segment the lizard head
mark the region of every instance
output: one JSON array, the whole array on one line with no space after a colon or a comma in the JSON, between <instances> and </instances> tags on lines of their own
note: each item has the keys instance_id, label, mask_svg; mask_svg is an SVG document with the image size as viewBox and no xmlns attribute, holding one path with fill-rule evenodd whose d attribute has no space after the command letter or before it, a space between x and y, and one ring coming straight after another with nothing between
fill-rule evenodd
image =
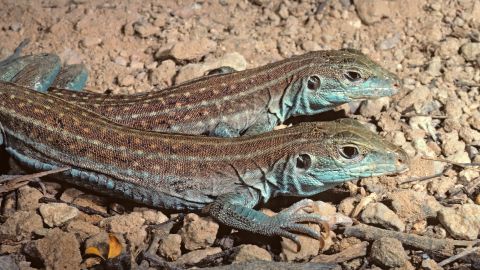
<instances>
[{"instance_id":1,"label":"lizard head","mask_svg":"<svg viewBox=\"0 0 480 270\"><path fill-rule=\"evenodd\" d=\"M352 119L342 119L338 121L314 123L306 123L303 135L307 140L289 160L289 169L295 177L291 180L295 183L284 189L294 195L312 195L327 189L336 184L347 181L367 177L405 172L409 167L409 158L405 151L389 142Z\"/></svg>"},{"instance_id":2,"label":"lizard head","mask_svg":"<svg viewBox=\"0 0 480 270\"><path fill-rule=\"evenodd\" d=\"M387 96L391 96L397 93L401 87L401 83L398 77L376 63L367 56L356 50L350 49L342 49L344 50L311 52L312 57L306 57L310 62L294 84L293 89L300 89L300 92L296 92L292 102L293 108L292 116L298 115L319 113L333 108L339 105L353 101L368 99L372 99Z\"/></svg>"}]
</instances>

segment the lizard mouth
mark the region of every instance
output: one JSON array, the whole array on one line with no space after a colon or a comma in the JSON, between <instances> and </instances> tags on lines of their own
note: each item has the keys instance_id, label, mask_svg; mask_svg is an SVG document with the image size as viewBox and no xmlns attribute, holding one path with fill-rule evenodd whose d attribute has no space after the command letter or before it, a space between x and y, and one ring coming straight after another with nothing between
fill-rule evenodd
<instances>
[{"instance_id":1,"label":"lizard mouth","mask_svg":"<svg viewBox=\"0 0 480 270\"><path fill-rule=\"evenodd\" d=\"M409 166L408 163L397 161L397 163L393 169L391 164L383 163L379 163L368 166L364 166L356 168L356 170L350 172L351 176L352 175L363 177L372 177L384 175L398 175L403 173L409 170Z\"/></svg>"},{"instance_id":2,"label":"lizard mouth","mask_svg":"<svg viewBox=\"0 0 480 270\"><path fill-rule=\"evenodd\" d=\"M395 90L389 87L386 87L382 88L375 88L367 95L364 94L356 95L355 94L350 96L350 97L353 101L360 100L375 98L378 98L388 96L392 96L399 92L397 91L399 90Z\"/></svg>"}]
</instances>

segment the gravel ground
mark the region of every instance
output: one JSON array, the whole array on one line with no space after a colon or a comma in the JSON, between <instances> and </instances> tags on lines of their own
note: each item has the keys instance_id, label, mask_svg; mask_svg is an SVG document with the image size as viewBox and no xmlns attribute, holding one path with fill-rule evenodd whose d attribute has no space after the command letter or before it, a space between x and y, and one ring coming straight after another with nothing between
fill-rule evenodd
<instances>
[{"instance_id":1,"label":"gravel ground","mask_svg":"<svg viewBox=\"0 0 480 270\"><path fill-rule=\"evenodd\" d=\"M230 230L197 213L177 214L107 198L57 182L30 183L0 197L0 269L74 269L96 267L126 267L139 265L145 269L155 261L144 253L153 241L148 254L159 256L163 267L214 266L254 260L298 262L330 262L339 264L343 269L480 269L480 250L468 247L480 238L480 179L478 171L480 143L480 2L473 0L404 0L273 1L253 0L106 1L71 0L19 1L3 0L0 12L0 58L7 57L24 38L32 39L24 53L52 52L59 54L65 64L84 63L91 72L87 89L99 92L132 93L170 86L203 75L206 70L227 65L239 69L251 68L313 50L351 48L360 50L403 79L403 90L394 97L341 106L336 111L357 119L407 151L413 161L411 170L402 176L370 178L344 184L315 198L324 215L346 214L362 225L335 229L323 243L305 237L299 253L287 239L272 239ZM18 167L4 154L0 160L1 173L18 173ZM283 201L266 205L265 212L276 212L288 205ZM444 260L463 251L467 254L451 262ZM98 249L98 255L85 256L91 247ZM418 179L437 174L434 178Z\"/></svg>"}]
</instances>

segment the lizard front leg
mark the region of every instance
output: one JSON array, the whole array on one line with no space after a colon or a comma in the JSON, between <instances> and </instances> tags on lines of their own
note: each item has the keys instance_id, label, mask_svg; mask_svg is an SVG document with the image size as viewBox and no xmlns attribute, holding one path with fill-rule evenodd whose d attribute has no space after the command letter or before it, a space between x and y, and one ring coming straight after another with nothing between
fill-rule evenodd
<instances>
[{"instance_id":1,"label":"lizard front leg","mask_svg":"<svg viewBox=\"0 0 480 270\"><path fill-rule=\"evenodd\" d=\"M278 118L274 115L270 113L263 113L257 121L244 132L243 135L254 135L264 133L270 131L272 131L279 123L279 122Z\"/></svg>"},{"instance_id":2,"label":"lizard front leg","mask_svg":"<svg viewBox=\"0 0 480 270\"><path fill-rule=\"evenodd\" d=\"M55 88L66 89L74 91L82 91L85 86L86 82L88 78L88 71L85 66L86 65L80 64L76 64L72 65L68 65L62 68L52 84L51 87Z\"/></svg>"},{"instance_id":3,"label":"lizard front leg","mask_svg":"<svg viewBox=\"0 0 480 270\"><path fill-rule=\"evenodd\" d=\"M299 210L313 207L313 201L308 199L302 200L283 210L273 217L268 216L256 210L252 209L258 202L260 198L258 192L249 189L245 189L240 192L226 194L219 197L212 203L205 208L206 212L220 222L234 228L264 235L269 236L281 236L292 240L300 246L297 233L305 234L313 238L321 240L322 238L321 234L306 225L300 223L311 222L323 225L328 219L317 214L303 213L299 213Z\"/></svg>"},{"instance_id":4,"label":"lizard front leg","mask_svg":"<svg viewBox=\"0 0 480 270\"><path fill-rule=\"evenodd\" d=\"M46 92L58 74L61 68L61 63L60 59L57 55L51 54L37 54L39 55L25 56L13 61L23 61L27 64L9 81L19 85L42 92Z\"/></svg>"}]
</instances>

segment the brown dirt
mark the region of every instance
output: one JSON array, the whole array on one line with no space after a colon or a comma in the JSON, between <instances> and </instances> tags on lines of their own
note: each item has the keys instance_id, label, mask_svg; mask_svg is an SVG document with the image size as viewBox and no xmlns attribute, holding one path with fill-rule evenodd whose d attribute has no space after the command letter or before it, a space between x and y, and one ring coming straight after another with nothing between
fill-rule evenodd
<instances>
[{"instance_id":1,"label":"brown dirt","mask_svg":"<svg viewBox=\"0 0 480 270\"><path fill-rule=\"evenodd\" d=\"M339 0L335 1L251 0L106 1L70 0L20 1L4 0L0 12L0 59L10 55L23 39L30 38L31 42L24 53L54 52L58 54L66 64L84 62L90 71L88 89L99 92L131 93L151 90L155 84L161 87L172 85L179 76L184 80L197 75L180 75L188 64L212 62L228 53L237 52L246 59L248 69L311 50L353 48L360 50L385 67L403 78L404 88L399 95L389 100L387 108L379 103L363 104L356 118L373 124L376 129L389 140L402 147L413 157L438 157L463 163L480 162L478 152L480 148L480 2L473 0L442 1L436 0ZM350 193L358 199L374 192L390 207L388 198L395 198L403 188L415 190L416 201L406 200L402 205L402 221L406 223L406 231L444 238L458 226L422 220L409 223L410 209L424 209L413 204L423 204L421 197L439 201L445 206L468 204L478 203L478 173L475 169L466 170L456 165L437 180L398 185L399 178L370 179L349 185ZM74 252L76 265L69 265L74 269L79 267L78 246L84 245L85 232L77 232L67 225L59 227L70 232L62 234L65 239L59 245L68 245L67 240L76 238L79 242L68 249L47 247L56 242L46 226L29 230L14 240L0 237L0 264L4 254L12 254L21 269L43 268L68 263L54 263L52 258L68 261L70 254ZM15 231L15 212L20 204L13 192L0 198L2 231ZM122 235L131 245L145 242L145 227L149 222L142 209L133 209L136 214L125 215L126 224L133 224L140 219L129 220L130 216L143 216L140 227ZM401 180L416 176L430 175L442 170L442 164L421 160ZM72 222L88 223L100 227L102 231L111 231L108 226L102 227L101 216L83 213ZM278 246L263 243L257 239L245 239L245 243L258 245L279 259L281 254ZM423 257L411 253L404 267L420 267ZM351 260L344 265L348 270L362 268L362 258ZM459 267L478 267L479 255L473 259L461 261ZM195 251L195 259L180 257L181 261L198 261L197 255L212 253L211 248ZM47 191L59 196L63 188L57 184L47 184ZM164 52L175 46L176 61L166 60ZM223 232L223 238L213 244L225 250L232 246L218 242L232 240ZM91 207L103 209L107 206L103 199L97 199ZM335 243L330 251L338 251L341 240L334 235ZM90 259L82 264L87 267L103 261ZM176 240L175 252L187 253ZM36 212L21 212L38 218ZM39 250L34 251L24 248L33 245ZM464 186L469 187L470 193L462 190ZM47 254L51 250L59 254Z\"/></svg>"}]
</instances>

